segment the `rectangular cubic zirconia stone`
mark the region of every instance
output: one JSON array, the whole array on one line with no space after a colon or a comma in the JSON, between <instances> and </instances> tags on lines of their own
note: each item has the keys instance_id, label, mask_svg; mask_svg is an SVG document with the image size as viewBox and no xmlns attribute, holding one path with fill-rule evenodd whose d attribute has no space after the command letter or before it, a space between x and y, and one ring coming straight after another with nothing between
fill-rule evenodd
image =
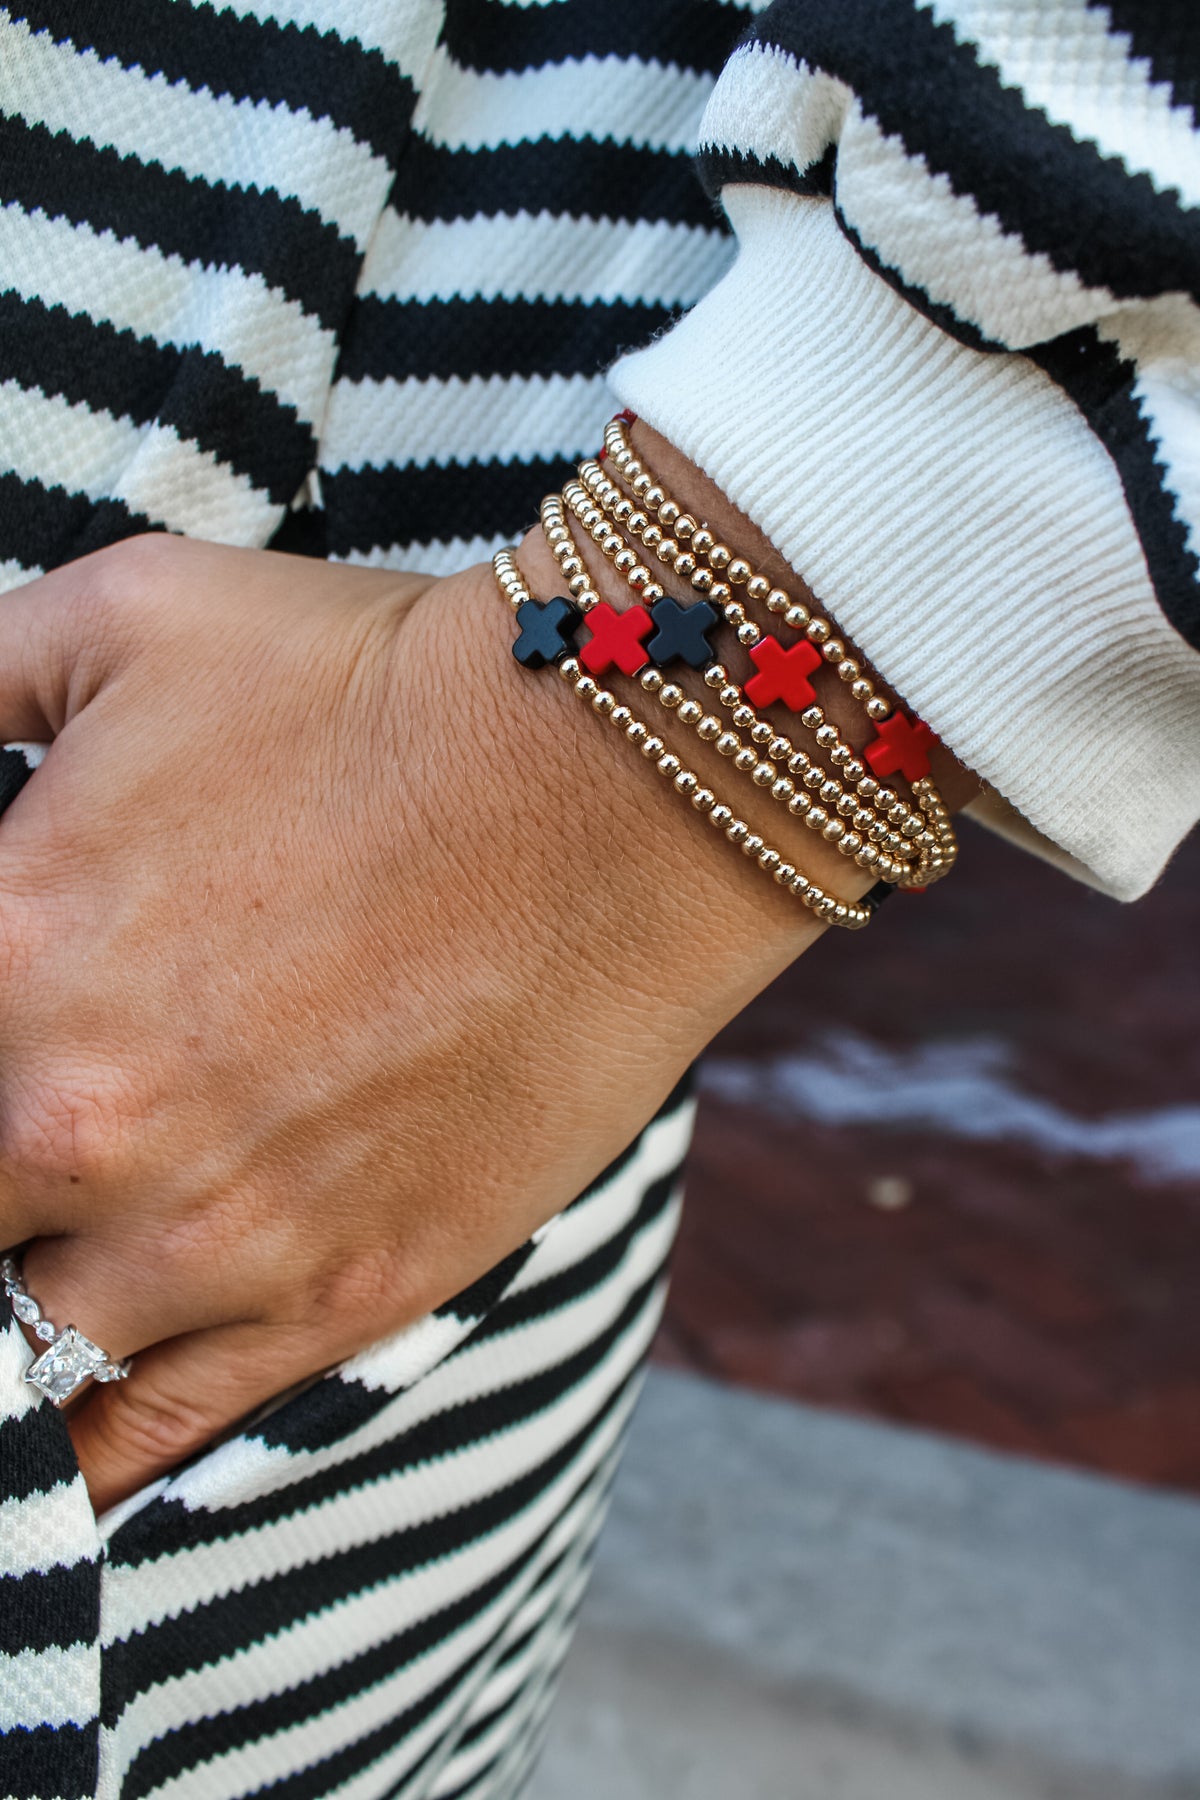
<instances>
[{"instance_id":1,"label":"rectangular cubic zirconia stone","mask_svg":"<svg viewBox=\"0 0 1200 1800\"><path fill-rule=\"evenodd\" d=\"M70 1325L61 1333L44 1353L34 1361L25 1374L25 1380L57 1404L61 1404L107 1360L104 1352Z\"/></svg>"}]
</instances>

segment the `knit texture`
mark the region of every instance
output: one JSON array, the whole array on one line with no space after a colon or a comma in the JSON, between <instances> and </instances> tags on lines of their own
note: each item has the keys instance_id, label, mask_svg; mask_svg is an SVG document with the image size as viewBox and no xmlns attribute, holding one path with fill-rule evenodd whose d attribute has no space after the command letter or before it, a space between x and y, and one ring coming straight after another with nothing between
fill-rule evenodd
<instances>
[{"instance_id":1,"label":"knit texture","mask_svg":"<svg viewBox=\"0 0 1200 1800\"><path fill-rule=\"evenodd\" d=\"M776 1L725 66L700 127L700 165L738 234L737 262L683 321L614 368L616 392L708 471L771 538L900 694L1008 803L1008 828L1121 899L1143 893L1200 812L1200 311L1200 140L1192 107L1200 61L1200 16L1145 8L1134 38L1085 0Z\"/></svg>"}]
</instances>

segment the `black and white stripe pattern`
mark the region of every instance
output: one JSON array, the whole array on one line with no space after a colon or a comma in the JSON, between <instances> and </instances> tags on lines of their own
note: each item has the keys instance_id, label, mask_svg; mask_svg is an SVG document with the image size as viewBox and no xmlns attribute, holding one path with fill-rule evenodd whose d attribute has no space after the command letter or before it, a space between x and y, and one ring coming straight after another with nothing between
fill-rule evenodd
<instances>
[{"instance_id":1,"label":"black and white stripe pattern","mask_svg":"<svg viewBox=\"0 0 1200 1800\"><path fill-rule=\"evenodd\" d=\"M603 371L626 349L616 379L765 526L942 734L1118 892L1135 889L1195 814L1200 463L1195 426L1200 27L1179 8L1077 0L267 0L13 0L0 7L0 590L137 530L162 529L367 563L446 570L483 555L533 515L539 496L596 437L610 406ZM509 1800L532 1767L661 1299L691 1108L679 1092L605 1178L459 1302L352 1361L96 1524L60 1418L20 1382L29 1353L12 1322L0 1338L0 1778L7 1800L227 1800L261 1791L289 1800ZM1127 857L1097 762L1078 759L1071 792L1088 830L1046 809L1021 747L1075 743L1128 659L1135 761L1177 769L1152 847ZM1014 739L1011 702L989 663L1001 631L1018 693L1041 652L988 610L997 591L1026 614L1051 595L1068 667L1049 712ZM0 757L0 803L20 786L26 761Z\"/></svg>"}]
</instances>

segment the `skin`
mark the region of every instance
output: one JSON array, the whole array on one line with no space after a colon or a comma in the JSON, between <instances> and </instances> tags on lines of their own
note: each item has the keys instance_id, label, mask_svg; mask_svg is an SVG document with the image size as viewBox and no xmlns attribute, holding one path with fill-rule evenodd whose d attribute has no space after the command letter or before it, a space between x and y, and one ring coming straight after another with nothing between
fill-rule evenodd
<instances>
[{"instance_id":1,"label":"skin","mask_svg":"<svg viewBox=\"0 0 1200 1800\"><path fill-rule=\"evenodd\" d=\"M48 757L0 825L0 1243L25 1244L25 1281L52 1320L75 1323L113 1356L137 1355L129 1381L91 1388L70 1411L71 1435L97 1512L135 1491L281 1392L418 1318L468 1285L565 1205L636 1133L709 1038L821 932L815 920L702 827L657 774L552 676L523 673L508 652L514 629L486 565L435 581L154 536L76 562L8 596L0 607L0 738L52 741ZM768 563L771 550L668 445L652 444L673 482ZM814 838L800 850L805 868L845 895L869 883ZM562 588L539 537L521 555L538 594ZM937 773L958 804L975 785L946 755ZM725 792L754 799L718 765Z\"/></svg>"}]
</instances>

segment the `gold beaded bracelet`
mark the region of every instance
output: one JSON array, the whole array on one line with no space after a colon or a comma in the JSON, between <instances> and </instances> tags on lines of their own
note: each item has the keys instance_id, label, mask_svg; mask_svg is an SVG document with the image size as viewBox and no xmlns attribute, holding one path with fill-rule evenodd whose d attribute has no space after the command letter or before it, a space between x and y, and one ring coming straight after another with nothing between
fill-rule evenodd
<instances>
[{"instance_id":1,"label":"gold beaded bracelet","mask_svg":"<svg viewBox=\"0 0 1200 1800\"><path fill-rule=\"evenodd\" d=\"M661 683L658 692L664 706L679 706L679 716L758 785L862 867L872 869L884 880L899 887L927 887L948 871L957 849L949 819L932 784L926 783L915 808L873 778L818 705L807 709L800 718L857 791L851 793L833 774L756 713L722 664L714 661L704 672L705 685L717 689L718 702L732 713L731 724L750 733L749 745L673 683ZM565 574L584 567L564 504L643 601L647 601L645 570L631 551L622 558L620 533L609 530L603 512L578 481L566 483L562 496L548 496L542 503L542 529ZM645 671L646 686L654 678Z\"/></svg>"},{"instance_id":2,"label":"gold beaded bracelet","mask_svg":"<svg viewBox=\"0 0 1200 1800\"><path fill-rule=\"evenodd\" d=\"M620 529L628 530L721 610L743 646L751 650L763 635L740 601L732 599L730 583L745 587L747 598L761 602L820 649L877 729L895 712L892 702L876 692L857 659L850 657L830 622L756 572L750 561L716 540L708 528L682 509L660 480L632 451L620 416L606 428L606 456L629 486L632 499L610 480L599 463L589 460L580 465L580 477L592 498ZM825 719L823 709L814 705L800 714L801 722L814 731L835 762L853 769L860 800L902 827L913 815L900 797L861 772L861 761ZM950 871L957 854L957 840L935 784L926 776L911 783L921 822L905 836L930 826L938 842L923 858L921 872L908 885L927 886ZM730 708L746 706L744 695L733 696L731 684L713 682L725 689L721 700ZM680 553L679 538L690 541L693 549ZM663 538L664 526L675 530L675 539ZM728 575L729 583L715 580L719 571Z\"/></svg>"},{"instance_id":3,"label":"gold beaded bracelet","mask_svg":"<svg viewBox=\"0 0 1200 1800\"><path fill-rule=\"evenodd\" d=\"M555 660L558 673L582 701L624 735L671 782L674 790L755 865L823 922L852 930L866 926L877 907L869 895L863 902L842 901L813 882L700 781L634 711L584 671L577 657L567 655ZM554 605L535 601L517 565L513 548L504 548L492 558L498 589L515 614L527 606ZM599 600L585 582L576 591L576 603L585 613L584 596L590 594L592 606ZM587 575L580 558L580 566L567 579ZM558 559L563 570L570 557Z\"/></svg>"}]
</instances>

